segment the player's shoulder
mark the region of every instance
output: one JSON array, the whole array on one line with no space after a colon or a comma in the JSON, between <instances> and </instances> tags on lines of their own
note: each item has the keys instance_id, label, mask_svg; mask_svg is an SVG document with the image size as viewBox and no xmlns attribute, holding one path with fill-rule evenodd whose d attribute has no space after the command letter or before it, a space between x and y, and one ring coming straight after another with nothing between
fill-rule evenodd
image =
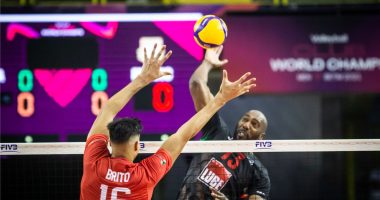
<instances>
[{"instance_id":1,"label":"player's shoulder","mask_svg":"<svg viewBox=\"0 0 380 200\"><path fill-rule=\"evenodd\" d=\"M166 150L162 148L160 148L157 152L153 154L139 162L139 165L144 167L148 167L149 166L151 168L161 167L168 164L172 164L172 159L170 153Z\"/></svg>"}]
</instances>

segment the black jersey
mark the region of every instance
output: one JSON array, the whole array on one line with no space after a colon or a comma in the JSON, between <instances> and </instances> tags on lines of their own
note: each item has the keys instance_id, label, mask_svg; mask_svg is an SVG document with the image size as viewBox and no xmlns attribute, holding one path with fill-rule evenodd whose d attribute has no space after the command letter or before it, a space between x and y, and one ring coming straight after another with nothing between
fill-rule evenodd
<instances>
[{"instance_id":1,"label":"black jersey","mask_svg":"<svg viewBox=\"0 0 380 200\"><path fill-rule=\"evenodd\" d=\"M253 153L204 153L195 155L191 162L185 178L182 184L178 197L178 199L183 200L213 199L210 192L210 187L222 192L224 194L231 200L236 199L246 199L251 195L256 194L266 199L268 196L270 188L270 180L266 169ZM229 131L225 123L218 114L215 114L205 126L202 130L203 135L202 140L230 140L233 138L233 134Z\"/></svg>"}]
</instances>

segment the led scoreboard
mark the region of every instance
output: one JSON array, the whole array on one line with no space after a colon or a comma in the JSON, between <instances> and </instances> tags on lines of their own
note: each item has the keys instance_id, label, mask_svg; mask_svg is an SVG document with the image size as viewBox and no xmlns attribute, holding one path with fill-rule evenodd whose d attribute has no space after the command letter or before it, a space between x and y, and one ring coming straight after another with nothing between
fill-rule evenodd
<instances>
[{"instance_id":1,"label":"led scoreboard","mask_svg":"<svg viewBox=\"0 0 380 200\"><path fill-rule=\"evenodd\" d=\"M75 134L86 134L105 101L137 76L140 72L143 59L143 48L147 47L148 52L155 42L159 45L167 44L167 49L173 50L173 55L161 69L171 72L173 76L162 77L140 91L118 116L140 117L144 125L144 132L151 134L171 133L177 130L182 123L192 116L194 109L188 87L189 78L203 57L203 50L195 44L192 36L194 23L201 15L200 13L158 14L148 14L60 14L38 15L1 15L1 68L0 72L1 86L1 128L2 134L9 135L59 135L60 141L65 141L68 135Z\"/></svg>"}]
</instances>

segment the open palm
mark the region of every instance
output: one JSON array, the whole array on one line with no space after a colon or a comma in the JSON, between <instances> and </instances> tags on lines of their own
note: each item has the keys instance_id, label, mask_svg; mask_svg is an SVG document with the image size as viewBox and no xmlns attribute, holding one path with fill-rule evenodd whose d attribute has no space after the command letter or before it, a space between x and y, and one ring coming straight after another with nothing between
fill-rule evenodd
<instances>
[{"instance_id":1,"label":"open palm","mask_svg":"<svg viewBox=\"0 0 380 200\"><path fill-rule=\"evenodd\" d=\"M217 95L221 95L219 96L226 102L231 100L243 94L248 92L251 88L256 86L256 84L252 83L257 79L253 77L247 80L247 78L252 74L249 72L246 73L237 80L233 82L232 83L229 79L228 81L228 75L226 70L223 70L223 79L221 84L220 89Z\"/></svg>"},{"instance_id":2,"label":"open palm","mask_svg":"<svg viewBox=\"0 0 380 200\"><path fill-rule=\"evenodd\" d=\"M160 68L165 62L172 54L172 51L170 51L163 56L163 58L161 58L162 55L166 48L166 45L163 45L160 51L155 56L156 47L157 49L157 44L155 44L150 56L149 58L147 55L146 48L144 48L144 62L142 68L141 74L140 75L147 83L151 82L156 79L166 75L172 75L168 72L162 72L161 73Z\"/></svg>"}]
</instances>

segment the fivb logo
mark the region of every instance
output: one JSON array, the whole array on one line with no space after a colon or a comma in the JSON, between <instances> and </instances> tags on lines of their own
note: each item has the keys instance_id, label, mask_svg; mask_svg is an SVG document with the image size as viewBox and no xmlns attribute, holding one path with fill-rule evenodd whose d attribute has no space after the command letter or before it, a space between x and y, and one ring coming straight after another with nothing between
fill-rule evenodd
<instances>
[{"instance_id":1,"label":"fivb logo","mask_svg":"<svg viewBox=\"0 0 380 200\"><path fill-rule=\"evenodd\" d=\"M255 145L256 149L270 149L272 146L272 142L270 141L256 141Z\"/></svg>"},{"instance_id":2,"label":"fivb logo","mask_svg":"<svg viewBox=\"0 0 380 200\"><path fill-rule=\"evenodd\" d=\"M18 148L17 144L1 144L1 152L17 152Z\"/></svg>"}]
</instances>

